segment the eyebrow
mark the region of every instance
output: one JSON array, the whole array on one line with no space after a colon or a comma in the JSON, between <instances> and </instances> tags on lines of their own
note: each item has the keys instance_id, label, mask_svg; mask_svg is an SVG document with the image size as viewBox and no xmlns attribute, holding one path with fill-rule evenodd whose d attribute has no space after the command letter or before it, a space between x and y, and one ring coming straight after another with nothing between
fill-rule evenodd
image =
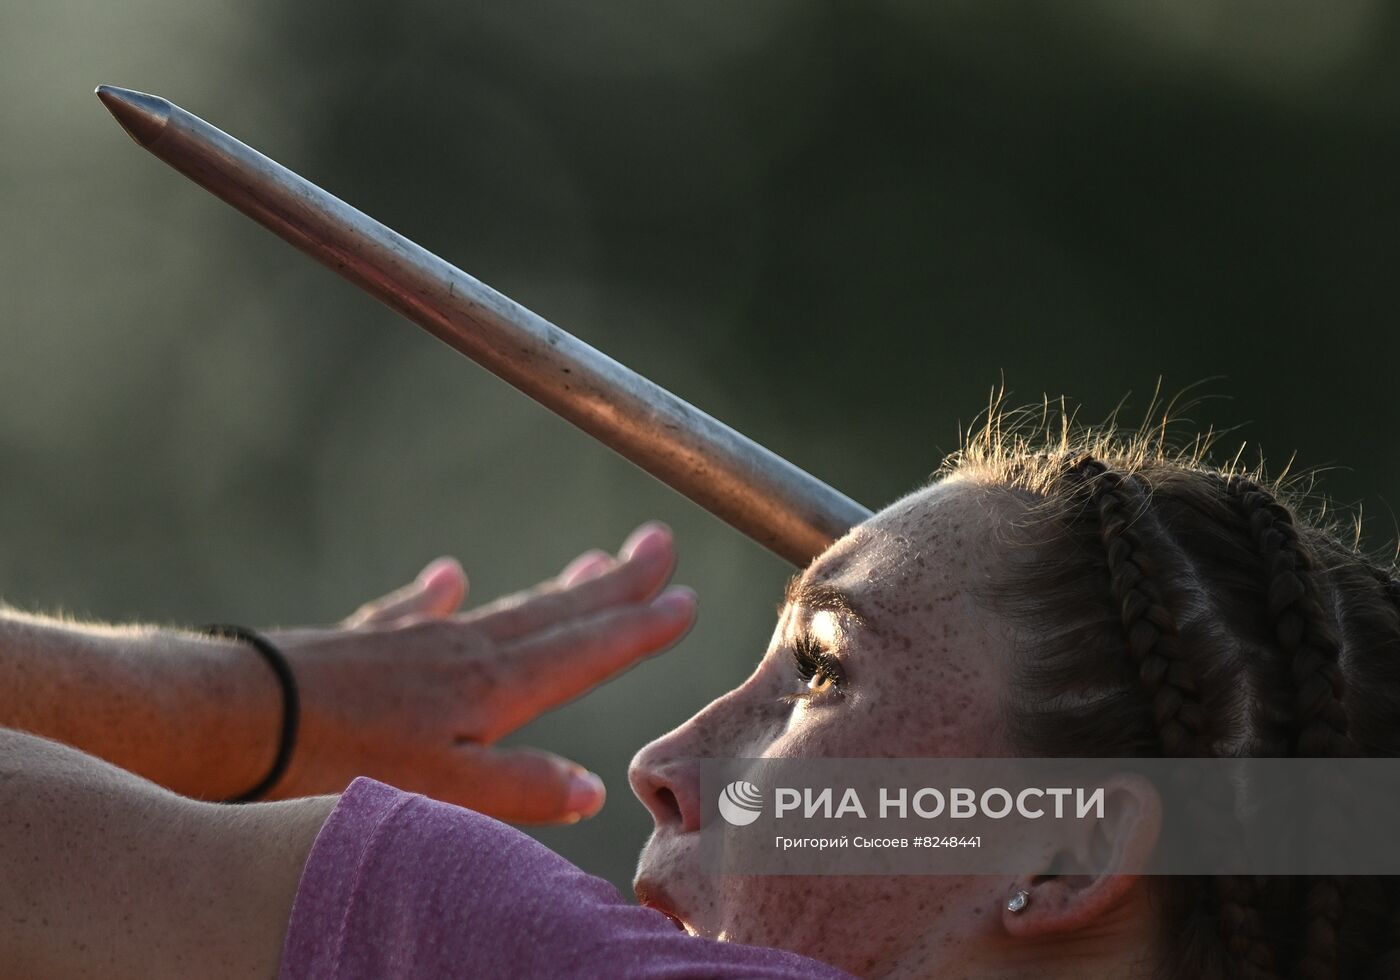
<instances>
[{"instance_id":1,"label":"eyebrow","mask_svg":"<svg viewBox=\"0 0 1400 980\"><path fill-rule=\"evenodd\" d=\"M845 592L826 584L814 584L804 581L800 573L790 579L785 591L785 604L805 607L815 612L824 611L843 615L863 626L871 628L870 620L862 614Z\"/></svg>"}]
</instances>

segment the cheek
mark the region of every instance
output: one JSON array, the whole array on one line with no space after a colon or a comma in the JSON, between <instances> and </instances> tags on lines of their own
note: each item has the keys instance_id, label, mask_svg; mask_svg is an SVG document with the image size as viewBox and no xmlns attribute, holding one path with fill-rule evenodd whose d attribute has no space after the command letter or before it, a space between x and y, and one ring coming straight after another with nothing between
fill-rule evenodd
<instances>
[{"instance_id":1,"label":"cheek","mask_svg":"<svg viewBox=\"0 0 1400 980\"><path fill-rule=\"evenodd\" d=\"M795 710L774 755L900 757L975 757L999 753L1002 745L994 707L998 702L997 677L987 661L991 653L958 648L935 639L895 636L862 661L879 667L859 678L846 702ZM967 654L980 652L982 659Z\"/></svg>"},{"instance_id":2,"label":"cheek","mask_svg":"<svg viewBox=\"0 0 1400 980\"><path fill-rule=\"evenodd\" d=\"M788 949L823 960L857 975L879 974L898 960L920 960L940 976L963 959L963 946L993 925L998 913L985 881L963 877L771 876L734 879L721 893L722 937L737 942Z\"/></svg>"}]
</instances>

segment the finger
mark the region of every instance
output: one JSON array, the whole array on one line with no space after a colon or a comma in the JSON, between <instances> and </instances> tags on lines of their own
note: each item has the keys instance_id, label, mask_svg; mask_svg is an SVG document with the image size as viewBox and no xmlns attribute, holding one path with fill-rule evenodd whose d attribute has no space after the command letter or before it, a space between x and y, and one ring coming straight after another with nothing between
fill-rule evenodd
<instances>
[{"instance_id":1,"label":"finger","mask_svg":"<svg viewBox=\"0 0 1400 980\"><path fill-rule=\"evenodd\" d=\"M464 571L455 559L444 557L431 562L413 582L381 598L365 604L347 620L347 625L353 626L391 622L411 616L437 617L451 614L459 607L467 592L468 584Z\"/></svg>"},{"instance_id":2,"label":"finger","mask_svg":"<svg viewBox=\"0 0 1400 980\"><path fill-rule=\"evenodd\" d=\"M663 587L675 564L674 544L670 531L664 525L652 524L640 529L622 550L619 561L609 568L564 588L554 584L510 596L458 617L458 621L477 626L498 642L515 640L615 606L643 602L653 597Z\"/></svg>"},{"instance_id":3,"label":"finger","mask_svg":"<svg viewBox=\"0 0 1400 980\"><path fill-rule=\"evenodd\" d=\"M557 755L529 748L494 748L472 743L465 743L457 748L463 760L461 779L456 781L459 799L463 804L502 820L520 823L571 823L593 816L602 808L606 795L603 783L596 775Z\"/></svg>"},{"instance_id":4,"label":"finger","mask_svg":"<svg viewBox=\"0 0 1400 980\"><path fill-rule=\"evenodd\" d=\"M600 550L588 551L574 560L559 575L532 588L501 598L458 617L459 621L479 624L498 640L508 639L527 631L551 625L569 610L622 601L641 601L655 595L675 564L674 545L669 527L659 522L647 522L631 534L615 558ZM610 578L595 590L591 589L564 601L559 608L548 598L628 565L626 572Z\"/></svg>"},{"instance_id":5,"label":"finger","mask_svg":"<svg viewBox=\"0 0 1400 980\"><path fill-rule=\"evenodd\" d=\"M270 800L341 792L354 776L362 775L443 801L475 809L498 819L527 823L570 823L592 816L602 807L606 794L600 779L569 760L547 752L526 748L501 749L466 740L453 745L449 735L442 744L417 752L420 747L380 744L341 762L310 769L293 767L294 779L284 780L268 794Z\"/></svg>"},{"instance_id":6,"label":"finger","mask_svg":"<svg viewBox=\"0 0 1400 980\"><path fill-rule=\"evenodd\" d=\"M492 732L486 741L492 741L540 714L577 697L644 658L661 651L681 638L693 623L697 598L692 590L679 586L670 588L647 604L610 609L504 646L499 662L504 696L493 715Z\"/></svg>"},{"instance_id":7,"label":"finger","mask_svg":"<svg viewBox=\"0 0 1400 980\"><path fill-rule=\"evenodd\" d=\"M613 567L616 560L606 552L596 549L584 553L568 564L553 582L558 588L566 588L595 577Z\"/></svg>"}]
</instances>

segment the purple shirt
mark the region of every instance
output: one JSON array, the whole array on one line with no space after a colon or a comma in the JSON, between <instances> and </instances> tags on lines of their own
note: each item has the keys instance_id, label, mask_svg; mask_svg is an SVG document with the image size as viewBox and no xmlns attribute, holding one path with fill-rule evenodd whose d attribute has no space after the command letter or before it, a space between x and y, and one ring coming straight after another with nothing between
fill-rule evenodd
<instances>
[{"instance_id":1,"label":"purple shirt","mask_svg":"<svg viewBox=\"0 0 1400 980\"><path fill-rule=\"evenodd\" d=\"M279 971L279 978L493 977L738 978L761 980L837 980L850 975L820 962L784 952L696 938L679 931L662 913L628 903L609 883L589 875L528 836L486 816L361 778L347 789L317 836L300 879Z\"/></svg>"}]
</instances>

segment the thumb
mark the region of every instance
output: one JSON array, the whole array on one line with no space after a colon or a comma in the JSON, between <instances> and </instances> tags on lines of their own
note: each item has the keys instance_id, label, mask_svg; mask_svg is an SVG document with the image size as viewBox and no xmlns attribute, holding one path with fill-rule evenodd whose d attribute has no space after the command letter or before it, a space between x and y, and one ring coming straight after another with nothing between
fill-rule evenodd
<instances>
[{"instance_id":1,"label":"thumb","mask_svg":"<svg viewBox=\"0 0 1400 980\"><path fill-rule=\"evenodd\" d=\"M444 557L429 563L413 582L387 595L362 605L347 621L347 625L352 626L390 622L410 616L435 617L448 615L456 611L466 596L468 583L460 564L454 558Z\"/></svg>"},{"instance_id":2,"label":"thumb","mask_svg":"<svg viewBox=\"0 0 1400 980\"><path fill-rule=\"evenodd\" d=\"M602 808L607 794L600 777L555 754L529 748L495 748L473 743L458 746L464 762L463 782L457 795L465 805L505 821L530 824L571 823L593 816Z\"/></svg>"}]
</instances>

